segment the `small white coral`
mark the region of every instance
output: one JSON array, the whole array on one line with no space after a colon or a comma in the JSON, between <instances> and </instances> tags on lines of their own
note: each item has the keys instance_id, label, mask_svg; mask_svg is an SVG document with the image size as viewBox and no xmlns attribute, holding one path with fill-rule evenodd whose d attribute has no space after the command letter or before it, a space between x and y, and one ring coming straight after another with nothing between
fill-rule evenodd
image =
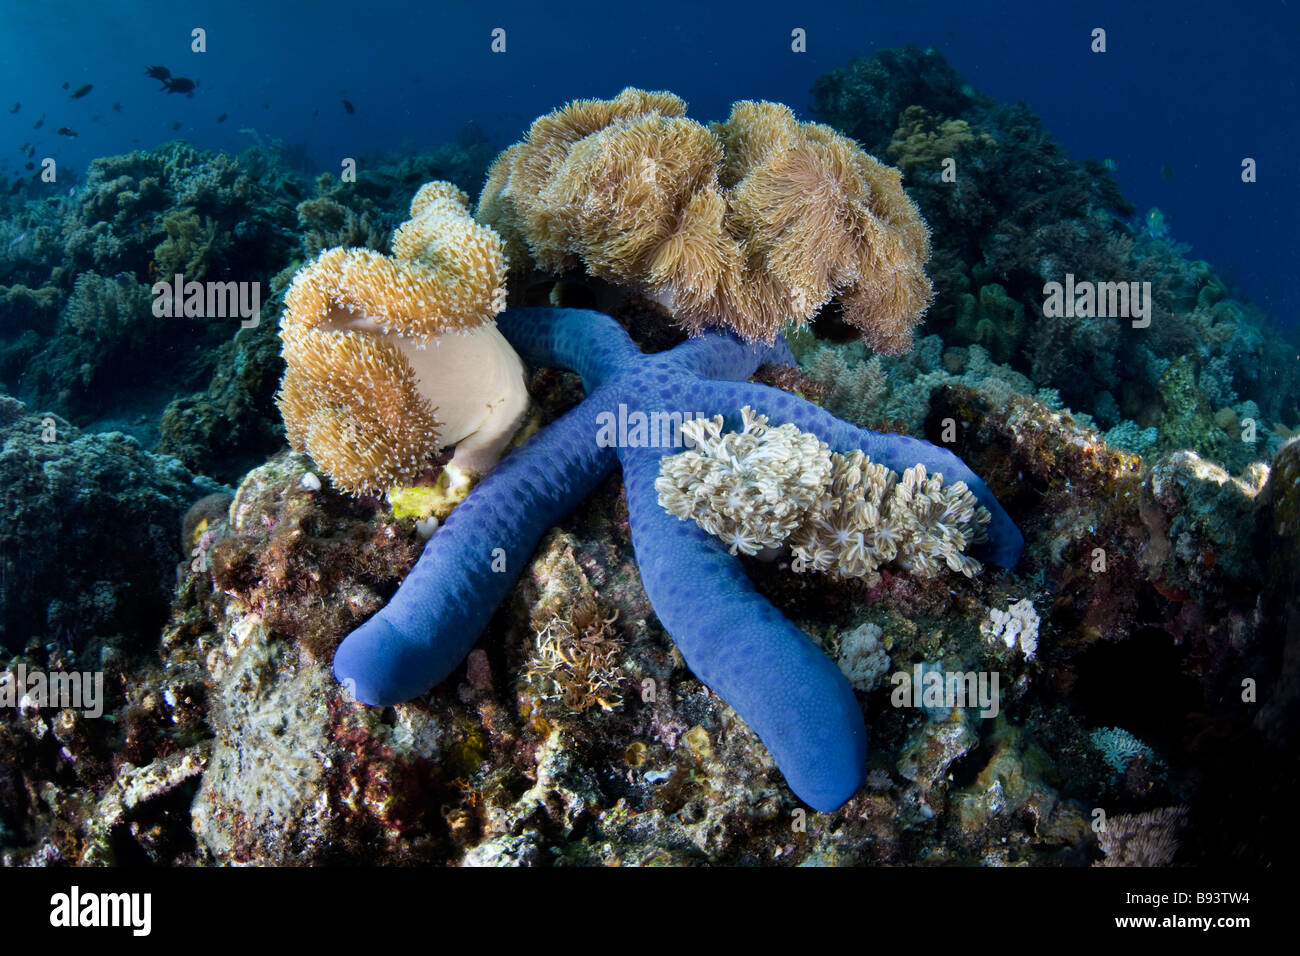
<instances>
[{"instance_id":1,"label":"small white coral","mask_svg":"<svg viewBox=\"0 0 1300 956\"><path fill-rule=\"evenodd\" d=\"M684 520L690 518L737 551L752 555L763 549L789 545L793 552L792 568L797 574L814 569L844 578L859 577L873 583L879 579L878 567L891 561L920 577L932 577L944 566L971 577L981 568L977 561L963 553L969 545L982 540L990 516L962 481L944 486L941 474L930 476L920 463L900 475L857 450L847 455L833 454L817 436L789 424L769 428L767 419L746 406L742 411L742 432L722 433L723 417L687 422L681 429L699 448L662 459L656 488L662 508Z\"/></svg>"},{"instance_id":2,"label":"small white coral","mask_svg":"<svg viewBox=\"0 0 1300 956\"><path fill-rule=\"evenodd\" d=\"M742 431L722 434L723 416L687 421L681 430L698 448L663 459L655 486L661 507L682 519L693 518L704 530L729 544L731 553L757 554L763 548L779 547L800 523L818 496L831 468L826 443L790 424L771 429L766 418L747 406L742 409Z\"/></svg>"},{"instance_id":3,"label":"small white coral","mask_svg":"<svg viewBox=\"0 0 1300 956\"><path fill-rule=\"evenodd\" d=\"M963 481L944 486L941 474L929 476L921 463L906 470L901 476L856 450L848 455L832 454L833 477L804 524L791 537L795 571L820 570L842 578L859 577L873 585L879 578L878 567L893 562L921 578L933 577L944 565L969 577L980 571L980 563L963 553L969 545L985 539L984 526L991 520L988 510L980 506Z\"/></svg>"},{"instance_id":4,"label":"small white coral","mask_svg":"<svg viewBox=\"0 0 1300 956\"><path fill-rule=\"evenodd\" d=\"M991 640L1000 639L1005 643L1008 649L1014 649L1018 644L1027 660L1032 660L1036 654L1038 642L1040 619L1031 601L1027 597L1012 605L1005 611L990 607L990 616L983 621L980 628L983 635Z\"/></svg>"},{"instance_id":5,"label":"small white coral","mask_svg":"<svg viewBox=\"0 0 1300 956\"><path fill-rule=\"evenodd\" d=\"M841 635L837 664L855 689L863 691L875 690L889 670L892 663L880 641L883 633L880 626L867 622Z\"/></svg>"}]
</instances>

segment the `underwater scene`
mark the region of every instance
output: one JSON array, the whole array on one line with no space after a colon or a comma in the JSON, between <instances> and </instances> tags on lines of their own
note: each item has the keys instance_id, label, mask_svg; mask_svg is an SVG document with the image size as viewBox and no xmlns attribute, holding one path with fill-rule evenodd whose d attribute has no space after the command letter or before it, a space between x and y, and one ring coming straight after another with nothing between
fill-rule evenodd
<instances>
[{"instance_id":1,"label":"underwater scene","mask_svg":"<svg viewBox=\"0 0 1300 956\"><path fill-rule=\"evenodd\" d=\"M1293 5L983 5L615 4L2 2L0 121L0 861L7 867L433 866L1262 867L1294 859L1300 672L1300 305L1295 266L1300 101L1292 65L1300 15Z\"/></svg>"}]
</instances>

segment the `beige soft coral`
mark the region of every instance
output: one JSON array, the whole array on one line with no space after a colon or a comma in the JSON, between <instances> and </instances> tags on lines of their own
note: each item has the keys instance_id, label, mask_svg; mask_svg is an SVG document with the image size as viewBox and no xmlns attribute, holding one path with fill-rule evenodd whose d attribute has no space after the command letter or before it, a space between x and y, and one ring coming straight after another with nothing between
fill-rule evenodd
<instances>
[{"instance_id":1,"label":"beige soft coral","mask_svg":"<svg viewBox=\"0 0 1300 956\"><path fill-rule=\"evenodd\" d=\"M930 254L928 228L902 189L900 173L866 154L852 141L819 124L802 123L782 104L751 101L736 102L727 121L709 128L686 117L686 103L669 93L626 89L613 100L580 100L535 121L525 141L509 148L493 163L476 215L500 231L513 260L556 274L581 265L592 276L640 287L670 308L679 324L694 332L721 325L749 340L772 341L785 323L804 324L837 297L845 319L878 351L896 353L911 348L911 332L932 300L932 288L923 268Z\"/></svg>"},{"instance_id":2,"label":"beige soft coral","mask_svg":"<svg viewBox=\"0 0 1300 956\"><path fill-rule=\"evenodd\" d=\"M504 307L506 262L500 237L470 217L467 196L451 184L438 182L423 185L411 203L411 218L395 233L392 257L364 249L329 248L297 273L286 295L280 333L287 366L278 399L290 445L311 455L339 488L357 494L384 491L418 476L430 457L445 445L457 446L448 472L461 482L494 466L529 406L522 363L495 326L495 315Z\"/></svg>"}]
</instances>

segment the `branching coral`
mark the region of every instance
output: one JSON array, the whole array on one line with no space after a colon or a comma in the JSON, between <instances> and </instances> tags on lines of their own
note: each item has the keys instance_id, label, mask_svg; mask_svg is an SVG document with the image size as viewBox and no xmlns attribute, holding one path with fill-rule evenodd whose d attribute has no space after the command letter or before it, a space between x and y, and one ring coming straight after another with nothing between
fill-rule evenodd
<instances>
[{"instance_id":1,"label":"branching coral","mask_svg":"<svg viewBox=\"0 0 1300 956\"><path fill-rule=\"evenodd\" d=\"M1013 604L1005 611L995 608L990 608L990 615L980 625L981 634L991 641L1001 640L1010 651L1018 645L1027 660L1032 660L1036 654L1038 643L1040 620L1031 600L1025 598Z\"/></svg>"},{"instance_id":2,"label":"branching coral","mask_svg":"<svg viewBox=\"0 0 1300 956\"><path fill-rule=\"evenodd\" d=\"M891 561L921 577L933 577L943 565L972 577L980 568L979 562L963 553L969 545L984 540L983 527L991 518L962 481L945 487L941 475L928 476L922 463L907 469L901 476L882 464L873 463L861 450L832 454L825 442L789 423L771 429L765 417L742 408L742 431L722 434L723 417L685 423L682 429L700 448L663 459L655 486L662 508L681 519L692 518L707 532L721 538L736 553L790 545L794 553L793 571L823 571L841 578L860 577L873 584L879 579L878 568Z\"/></svg>"},{"instance_id":3,"label":"branching coral","mask_svg":"<svg viewBox=\"0 0 1300 956\"><path fill-rule=\"evenodd\" d=\"M340 488L356 493L388 489L419 474L426 460L443 445L457 445L451 468L461 476L484 472L495 463L528 407L521 363L494 325L494 316L503 307L505 261L498 236L469 218L466 196L449 183L429 183L412 200L411 217L395 234L392 257L362 249L328 249L298 273L287 293L281 331L287 368L278 399L290 445L312 455Z\"/></svg>"},{"instance_id":4,"label":"branching coral","mask_svg":"<svg viewBox=\"0 0 1300 956\"><path fill-rule=\"evenodd\" d=\"M738 101L726 122L709 128L685 117L686 103L671 94L628 88L612 101L580 100L535 121L525 142L510 147L494 163L479 203L477 217L500 230L514 261L532 261L542 269L557 273L581 265L594 277L641 286L671 308L678 323L695 333L716 325L732 329L747 341L772 342L784 323L805 324L837 296L846 319L878 350L895 354L911 347L911 330L929 305L932 290L923 268L929 256L929 231L903 190L899 175L826 126L798 122L788 107L771 102Z\"/></svg>"},{"instance_id":5,"label":"branching coral","mask_svg":"<svg viewBox=\"0 0 1300 956\"><path fill-rule=\"evenodd\" d=\"M532 623L537 645L525 676L541 685L541 699L555 702L570 713L579 713L598 706L609 712L622 702L622 685L625 679L619 664L621 643L609 632L613 619L605 616L595 598L589 594L580 594L563 613L535 614Z\"/></svg>"}]
</instances>

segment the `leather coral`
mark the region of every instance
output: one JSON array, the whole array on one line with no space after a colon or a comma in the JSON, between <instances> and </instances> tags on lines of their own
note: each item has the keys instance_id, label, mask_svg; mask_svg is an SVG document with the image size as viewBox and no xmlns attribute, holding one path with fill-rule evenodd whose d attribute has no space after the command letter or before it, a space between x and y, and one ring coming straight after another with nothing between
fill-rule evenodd
<instances>
[{"instance_id":1,"label":"leather coral","mask_svg":"<svg viewBox=\"0 0 1300 956\"><path fill-rule=\"evenodd\" d=\"M556 273L582 266L591 276L639 287L668 307L678 323L695 334L709 327L729 328L748 341L772 342L785 323L804 324L837 297L845 320L860 329L869 345L882 352L899 353L911 348L911 332L932 300L932 287L923 269L930 252L928 228L902 188L900 173L863 152L855 143L823 125L799 122L787 106L748 100L734 104L728 121L708 127L686 117L686 104L673 94L628 88L612 100L579 100L534 121L526 139L503 152L493 165L477 209L478 218L501 232L513 261Z\"/></svg>"},{"instance_id":2,"label":"leather coral","mask_svg":"<svg viewBox=\"0 0 1300 956\"><path fill-rule=\"evenodd\" d=\"M291 447L309 453L340 489L357 494L385 491L419 476L429 458L445 445L457 446L447 470L454 485L493 467L528 409L522 362L495 327L495 316L504 307L506 263L500 237L470 217L465 193L444 182L423 185L411 203L411 219L396 230L392 257L364 249L329 248L297 272L286 295L280 335L287 367L277 399Z\"/></svg>"}]
</instances>

